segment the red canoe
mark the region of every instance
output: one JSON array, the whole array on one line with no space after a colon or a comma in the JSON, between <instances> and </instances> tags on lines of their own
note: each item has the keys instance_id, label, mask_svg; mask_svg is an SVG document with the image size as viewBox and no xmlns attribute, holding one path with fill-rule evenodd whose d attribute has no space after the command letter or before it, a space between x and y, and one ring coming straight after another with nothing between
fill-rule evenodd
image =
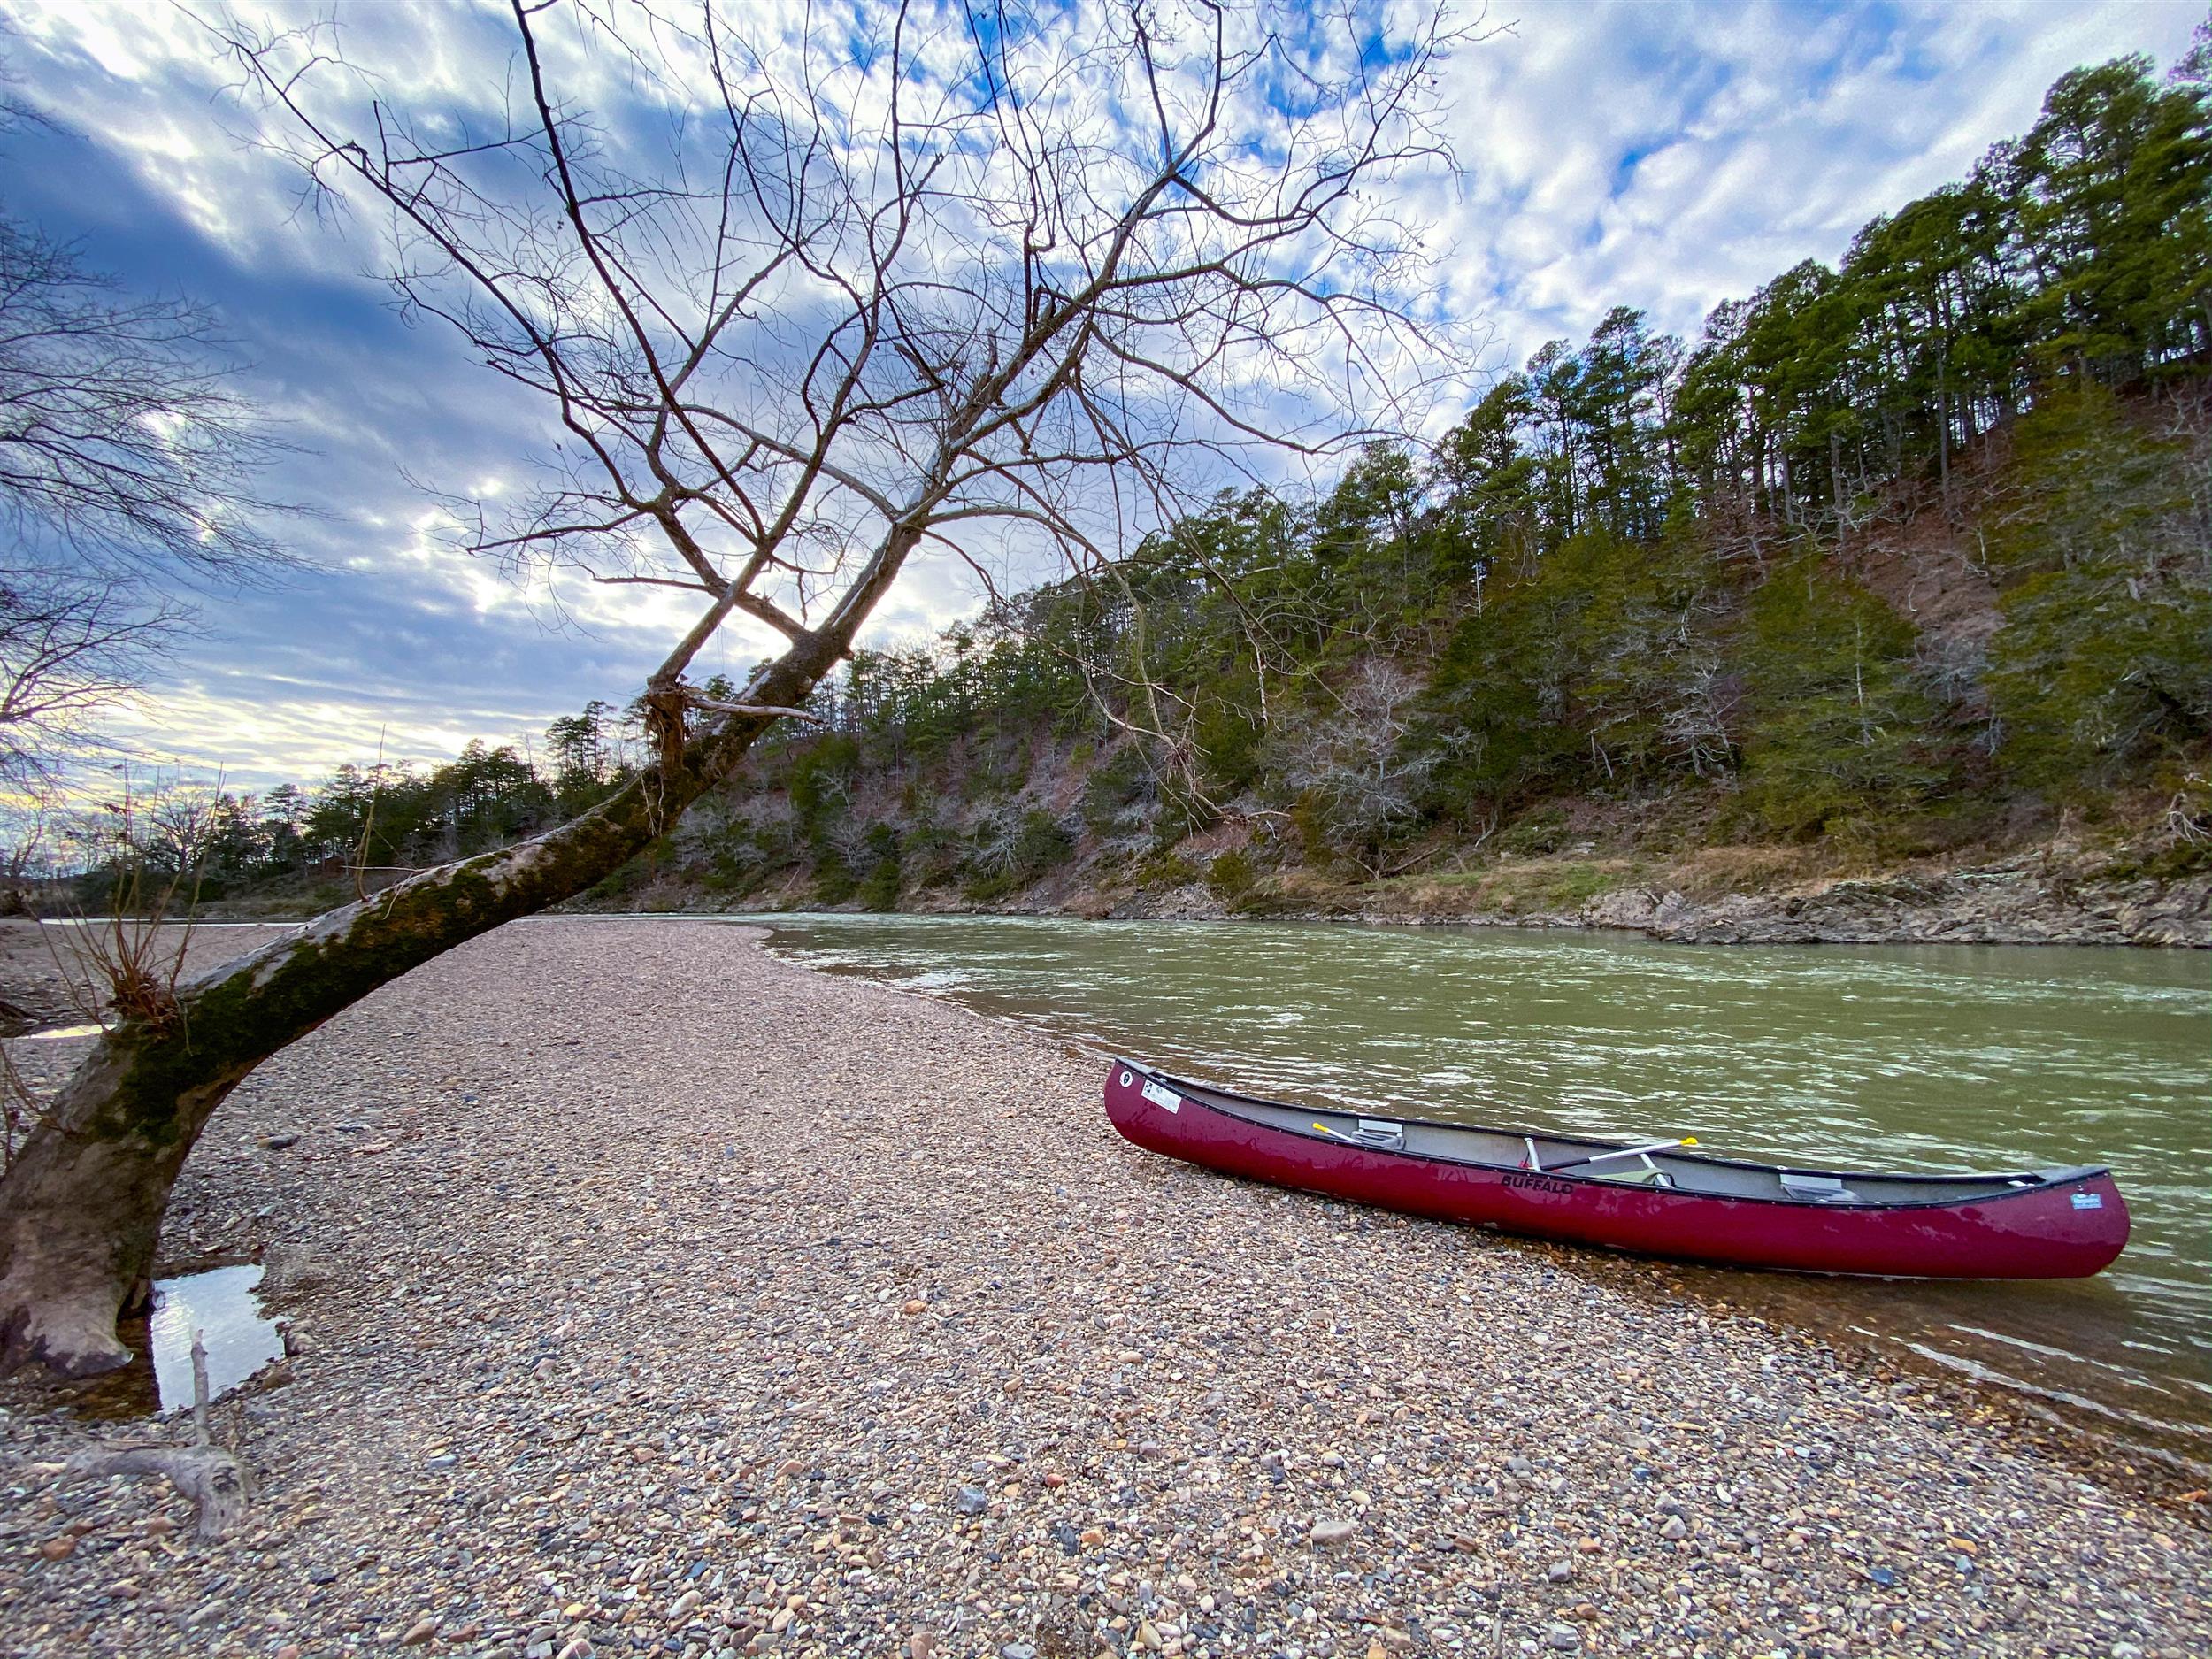
<instances>
[{"instance_id":1,"label":"red canoe","mask_svg":"<svg viewBox=\"0 0 2212 1659\"><path fill-rule=\"evenodd\" d=\"M1996 1175L1923 1176L1801 1170L1596 1141L1299 1108L1242 1096L1118 1060L1106 1077L1105 1103L1113 1125L1135 1145L1227 1173L1427 1217L1629 1251L1768 1269L1894 1277L2063 1278L2095 1274L2116 1257L2129 1238L2129 1212L2108 1170L2091 1167Z\"/></svg>"}]
</instances>

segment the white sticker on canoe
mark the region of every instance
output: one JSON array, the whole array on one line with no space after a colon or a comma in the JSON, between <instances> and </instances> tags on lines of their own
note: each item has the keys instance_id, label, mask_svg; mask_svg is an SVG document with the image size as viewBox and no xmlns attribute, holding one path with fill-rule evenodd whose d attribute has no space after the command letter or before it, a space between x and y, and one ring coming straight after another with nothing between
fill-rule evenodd
<instances>
[{"instance_id":1,"label":"white sticker on canoe","mask_svg":"<svg viewBox=\"0 0 2212 1659\"><path fill-rule=\"evenodd\" d=\"M2101 1194L2094 1193L2077 1193L2071 1195L2071 1205L2074 1210L2101 1210L2102 1206Z\"/></svg>"},{"instance_id":2,"label":"white sticker on canoe","mask_svg":"<svg viewBox=\"0 0 2212 1659\"><path fill-rule=\"evenodd\" d=\"M1182 1099L1172 1091L1148 1078L1144 1083L1141 1092L1145 1099L1171 1113L1179 1113Z\"/></svg>"}]
</instances>

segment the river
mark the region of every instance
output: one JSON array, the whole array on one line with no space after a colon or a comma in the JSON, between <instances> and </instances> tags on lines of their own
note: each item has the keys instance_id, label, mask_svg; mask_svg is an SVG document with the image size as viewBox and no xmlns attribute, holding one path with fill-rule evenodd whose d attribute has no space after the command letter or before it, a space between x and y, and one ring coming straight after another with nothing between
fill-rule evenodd
<instances>
[{"instance_id":1,"label":"river","mask_svg":"<svg viewBox=\"0 0 2212 1659\"><path fill-rule=\"evenodd\" d=\"M1687 1276L1699 1292L1824 1330L1842 1330L2019 1391L2044 1410L2206 1469L2212 1465L2212 970L2201 953L1999 947L1686 948L1617 935L1509 930L839 915L773 918L777 952L813 966L866 973L1249 1091L1296 1101L1379 1106L1385 1112L1644 1140L1692 1134L1711 1153L1849 1168L1937 1171L2110 1164L2132 1210L2131 1243L2114 1267L2092 1280L2016 1283L1845 1280L1706 1270Z\"/></svg>"}]
</instances>

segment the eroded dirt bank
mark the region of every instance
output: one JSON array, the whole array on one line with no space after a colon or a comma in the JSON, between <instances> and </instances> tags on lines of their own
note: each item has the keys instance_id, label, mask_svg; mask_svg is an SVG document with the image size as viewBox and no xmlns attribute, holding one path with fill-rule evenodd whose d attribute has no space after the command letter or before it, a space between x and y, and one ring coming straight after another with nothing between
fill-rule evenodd
<instances>
[{"instance_id":1,"label":"eroded dirt bank","mask_svg":"<svg viewBox=\"0 0 2212 1659\"><path fill-rule=\"evenodd\" d=\"M1573 1256L1230 1182L1138 1153L1096 1111L1097 1064L1014 1026L767 957L727 925L580 919L517 923L386 988L265 1066L219 1113L176 1194L169 1251L273 1250L301 1349L282 1385L218 1409L260 1480L247 1528L223 1545L190 1542L184 1506L155 1485L57 1486L47 1466L90 1432L28 1383L0 1389L0 1648L27 1654L332 1655L400 1648L489 1655L947 1655L1546 1653L2195 1654L2212 1643L2212 1553L2189 1508L2101 1480L1968 1394L1845 1364L1814 1340L1632 1290Z\"/></svg>"}]
</instances>

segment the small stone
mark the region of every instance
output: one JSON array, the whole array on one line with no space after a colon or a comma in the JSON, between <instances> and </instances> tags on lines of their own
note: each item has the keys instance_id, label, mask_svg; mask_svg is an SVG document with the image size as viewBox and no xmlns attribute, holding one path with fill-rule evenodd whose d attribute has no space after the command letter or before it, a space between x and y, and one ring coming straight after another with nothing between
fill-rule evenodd
<instances>
[{"instance_id":1,"label":"small stone","mask_svg":"<svg viewBox=\"0 0 2212 1659\"><path fill-rule=\"evenodd\" d=\"M141 1531L150 1535L159 1536L173 1532L175 1529L175 1523L165 1516L154 1516L147 1518L141 1523Z\"/></svg>"},{"instance_id":2,"label":"small stone","mask_svg":"<svg viewBox=\"0 0 2212 1659\"><path fill-rule=\"evenodd\" d=\"M918 1629L910 1634L907 1645L908 1659L930 1659L935 1647L935 1639L930 1632Z\"/></svg>"},{"instance_id":3,"label":"small stone","mask_svg":"<svg viewBox=\"0 0 2212 1659\"><path fill-rule=\"evenodd\" d=\"M298 1643L288 1643L279 1647L273 1659L302 1659L303 1648Z\"/></svg>"},{"instance_id":4,"label":"small stone","mask_svg":"<svg viewBox=\"0 0 2212 1659\"><path fill-rule=\"evenodd\" d=\"M435 1470L451 1469L458 1463L457 1455L449 1452L442 1452L427 1455L424 1460L426 1467Z\"/></svg>"},{"instance_id":5,"label":"small stone","mask_svg":"<svg viewBox=\"0 0 2212 1659\"><path fill-rule=\"evenodd\" d=\"M1877 1585L1886 1588L1893 1586L1897 1581L1897 1575L1893 1571L1886 1567L1878 1566L1870 1570L1868 1576Z\"/></svg>"},{"instance_id":6,"label":"small stone","mask_svg":"<svg viewBox=\"0 0 2212 1659\"><path fill-rule=\"evenodd\" d=\"M309 1571L307 1576L311 1584L320 1586L327 1585L334 1582L338 1575L334 1569L325 1566L313 1568Z\"/></svg>"},{"instance_id":7,"label":"small stone","mask_svg":"<svg viewBox=\"0 0 2212 1659\"><path fill-rule=\"evenodd\" d=\"M902 1305L902 1314L909 1316L917 1315L926 1310L927 1304L924 1299L917 1297L909 1300Z\"/></svg>"},{"instance_id":8,"label":"small stone","mask_svg":"<svg viewBox=\"0 0 2212 1659\"><path fill-rule=\"evenodd\" d=\"M1516 1476L1525 1477L1533 1472L1532 1465L1526 1458L1517 1455L1509 1456L1507 1463L1508 1470Z\"/></svg>"},{"instance_id":9,"label":"small stone","mask_svg":"<svg viewBox=\"0 0 2212 1659\"><path fill-rule=\"evenodd\" d=\"M555 1659L591 1659L594 1650L589 1641L586 1638L579 1637L571 1641L559 1650Z\"/></svg>"},{"instance_id":10,"label":"small stone","mask_svg":"<svg viewBox=\"0 0 2212 1659\"><path fill-rule=\"evenodd\" d=\"M1310 1532L1310 1541L1317 1547L1333 1546L1348 1540L1356 1532L1356 1523L1350 1520L1339 1518L1326 1518L1316 1522Z\"/></svg>"},{"instance_id":11,"label":"small stone","mask_svg":"<svg viewBox=\"0 0 2212 1659\"><path fill-rule=\"evenodd\" d=\"M1001 1659L1036 1659L1036 1648L1026 1642L1013 1641L1004 1644L1000 1650Z\"/></svg>"},{"instance_id":12,"label":"small stone","mask_svg":"<svg viewBox=\"0 0 2212 1659\"><path fill-rule=\"evenodd\" d=\"M260 1138L258 1144L264 1148L271 1150L282 1150L296 1144L300 1137L295 1133L267 1134Z\"/></svg>"},{"instance_id":13,"label":"small stone","mask_svg":"<svg viewBox=\"0 0 2212 1659\"><path fill-rule=\"evenodd\" d=\"M1066 1486L1066 1476L1057 1471L1046 1473L1042 1478L1042 1484L1048 1488L1057 1489Z\"/></svg>"},{"instance_id":14,"label":"small stone","mask_svg":"<svg viewBox=\"0 0 2212 1659\"><path fill-rule=\"evenodd\" d=\"M417 1646L428 1642L435 1634L438 1628L438 1622L434 1617L426 1617L420 1619L400 1638L400 1646Z\"/></svg>"},{"instance_id":15,"label":"small stone","mask_svg":"<svg viewBox=\"0 0 2212 1659\"><path fill-rule=\"evenodd\" d=\"M1661 1530L1662 1538L1673 1541L1678 1541L1686 1537L1688 1529L1686 1521L1678 1515L1668 1517Z\"/></svg>"},{"instance_id":16,"label":"small stone","mask_svg":"<svg viewBox=\"0 0 2212 1659\"><path fill-rule=\"evenodd\" d=\"M805 1465L802 1460L791 1459L781 1463L779 1473L786 1478L795 1478L805 1473Z\"/></svg>"},{"instance_id":17,"label":"small stone","mask_svg":"<svg viewBox=\"0 0 2212 1659\"><path fill-rule=\"evenodd\" d=\"M40 1545L39 1553L46 1561L58 1562L65 1559L76 1550L78 1540L73 1536L65 1536L49 1540Z\"/></svg>"},{"instance_id":18,"label":"small stone","mask_svg":"<svg viewBox=\"0 0 2212 1659\"><path fill-rule=\"evenodd\" d=\"M1548 1583L1558 1584L1569 1581L1575 1576L1575 1570L1571 1562L1564 1559L1553 1563L1546 1571L1546 1578Z\"/></svg>"},{"instance_id":19,"label":"small stone","mask_svg":"<svg viewBox=\"0 0 2212 1659\"><path fill-rule=\"evenodd\" d=\"M963 1486L956 1496L955 1506L961 1514L977 1516L985 1512L989 1503L989 1496L982 1488L972 1486Z\"/></svg>"},{"instance_id":20,"label":"small stone","mask_svg":"<svg viewBox=\"0 0 2212 1659\"><path fill-rule=\"evenodd\" d=\"M1582 1636L1572 1625L1563 1622L1553 1622L1546 1626L1546 1642L1548 1647L1557 1651L1571 1652L1578 1650L1582 1644Z\"/></svg>"},{"instance_id":21,"label":"small stone","mask_svg":"<svg viewBox=\"0 0 2212 1659\"><path fill-rule=\"evenodd\" d=\"M702 1594L696 1588L685 1592L670 1608L668 1617L672 1622L681 1621L700 1604Z\"/></svg>"},{"instance_id":22,"label":"small stone","mask_svg":"<svg viewBox=\"0 0 2212 1659\"><path fill-rule=\"evenodd\" d=\"M1082 1531L1079 1536L1079 1543L1089 1548L1103 1547L1107 1536L1102 1529L1094 1527Z\"/></svg>"}]
</instances>

